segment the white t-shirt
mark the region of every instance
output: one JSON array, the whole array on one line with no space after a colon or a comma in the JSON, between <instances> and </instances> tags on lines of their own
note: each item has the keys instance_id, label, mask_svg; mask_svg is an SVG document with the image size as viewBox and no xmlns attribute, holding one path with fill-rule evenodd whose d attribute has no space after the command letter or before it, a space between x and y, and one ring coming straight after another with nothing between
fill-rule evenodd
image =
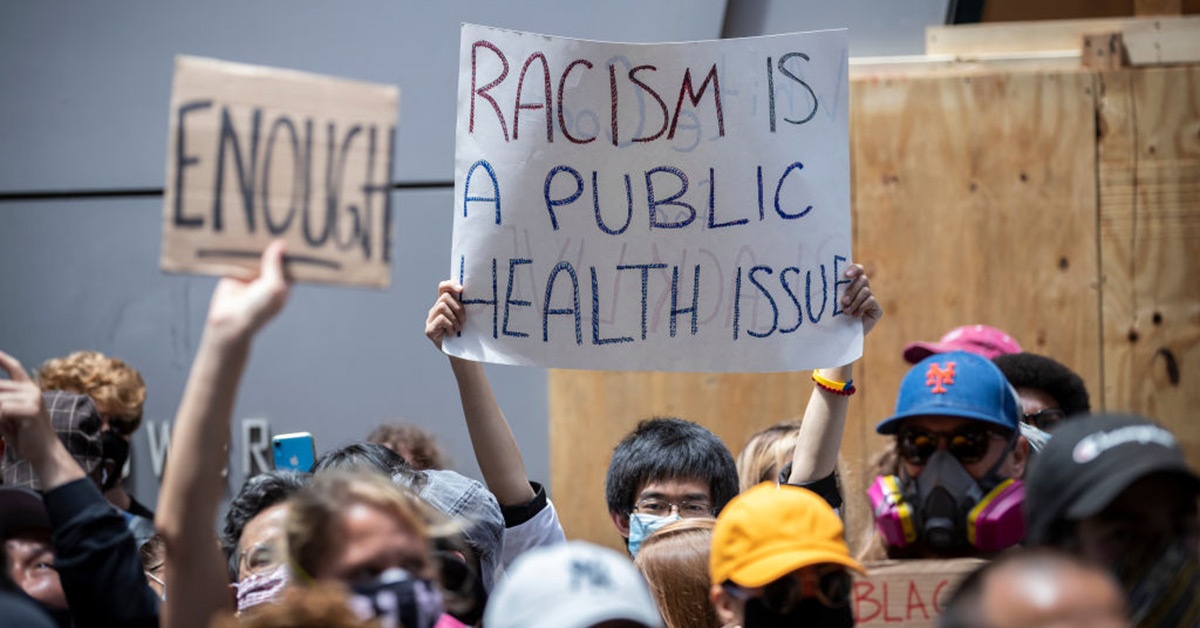
<instances>
[{"instance_id":1,"label":"white t-shirt","mask_svg":"<svg viewBox=\"0 0 1200 628\"><path fill-rule=\"evenodd\" d=\"M544 489L536 484L532 483L538 495L530 505L541 502L545 504L531 516L521 517L519 521L512 521L508 508L503 508L506 516L506 525L513 524L505 529L504 539L500 564L502 568L506 568L523 553L534 548L562 543L566 541L562 527L552 502L545 497Z\"/></svg>"}]
</instances>

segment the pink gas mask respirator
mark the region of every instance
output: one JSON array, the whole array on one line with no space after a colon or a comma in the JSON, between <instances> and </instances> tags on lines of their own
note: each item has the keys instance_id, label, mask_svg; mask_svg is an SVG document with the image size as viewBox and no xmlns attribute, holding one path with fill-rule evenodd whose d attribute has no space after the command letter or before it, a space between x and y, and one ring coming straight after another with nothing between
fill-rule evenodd
<instances>
[{"instance_id":1,"label":"pink gas mask respirator","mask_svg":"<svg viewBox=\"0 0 1200 628\"><path fill-rule=\"evenodd\" d=\"M1025 485L1019 480L997 478L996 472L999 462L980 481L971 476L957 459L945 450L939 450L929 458L920 475L915 478L892 475L877 477L868 492L872 505L877 528L891 548L902 548L919 542L931 548L942 550L960 547L972 547L984 553L997 552L1021 542L1025 534L1025 524L1022 512Z\"/></svg>"}]
</instances>

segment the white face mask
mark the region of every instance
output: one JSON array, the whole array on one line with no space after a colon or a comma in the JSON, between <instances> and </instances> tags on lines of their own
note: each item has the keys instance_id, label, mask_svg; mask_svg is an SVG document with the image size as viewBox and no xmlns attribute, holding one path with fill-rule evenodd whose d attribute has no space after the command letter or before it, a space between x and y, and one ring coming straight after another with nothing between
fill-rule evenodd
<instances>
[{"instance_id":1,"label":"white face mask","mask_svg":"<svg viewBox=\"0 0 1200 628\"><path fill-rule=\"evenodd\" d=\"M657 530L670 523L681 520L680 516L675 513L664 516L658 516L640 513L632 513L630 517L630 528L628 542L628 549L632 557L636 557L638 551L643 541Z\"/></svg>"}]
</instances>

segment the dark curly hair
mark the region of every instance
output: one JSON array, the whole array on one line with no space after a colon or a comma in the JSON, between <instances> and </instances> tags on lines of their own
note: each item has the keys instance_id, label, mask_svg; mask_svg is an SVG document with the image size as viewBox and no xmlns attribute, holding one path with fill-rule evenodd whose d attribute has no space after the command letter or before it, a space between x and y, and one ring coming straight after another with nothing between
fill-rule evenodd
<instances>
[{"instance_id":1,"label":"dark curly hair","mask_svg":"<svg viewBox=\"0 0 1200 628\"><path fill-rule=\"evenodd\" d=\"M1044 391L1055 399L1067 417L1090 413L1090 397L1082 378L1063 364L1049 357L1026 352L1019 353L998 356L992 360L1014 388L1036 388Z\"/></svg>"},{"instance_id":2,"label":"dark curly hair","mask_svg":"<svg viewBox=\"0 0 1200 628\"><path fill-rule=\"evenodd\" d=\"M231 581L236 581L238 565L237 547L245 525L263 511L286 500L306 485L310 478L310 474L287 470L274 470L248 478L232 501L224 519L224 526L220 536L221 546L227 560Z\"/></svg>"}]
</instances>

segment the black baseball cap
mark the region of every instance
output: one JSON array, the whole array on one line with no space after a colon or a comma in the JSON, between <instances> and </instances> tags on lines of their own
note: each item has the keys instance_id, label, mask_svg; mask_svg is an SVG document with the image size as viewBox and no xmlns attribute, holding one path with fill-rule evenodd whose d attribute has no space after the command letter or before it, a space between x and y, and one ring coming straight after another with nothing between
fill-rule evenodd
<instances>
[{"instance_id":1,"label":"black baseball cap","mask_svg":"<svg viewBox=\"0 0 1200 628\"><path fill-rule=\"evenodd\" d=\"M1184 479L1193 491L1200 493L1200 478L1189 467L1176 438L1171 432L1151 420L1132 415L1109 414L1084 417L1062 424L1052 432L1050 441L1033 462L1025 478L1025 512L1027 523L1026 542L1030 545L1049 544L1055 524L1061 521L1076 521L1098 514L1137 480L1151 474L1164 472L1175 474Z\"/></svg>"},{"instance_id":2,"label":"black baseball cap","mask_svg":"<svg viewBox=\"0 0 1200 628\"><path fill-rule=\"evenodd\" d=\"M0 541L6 540L12 537L22 530L29 529L53 529L40 494L27 488L12 486L0 486Z\"/></svg>"}]
</instances>

